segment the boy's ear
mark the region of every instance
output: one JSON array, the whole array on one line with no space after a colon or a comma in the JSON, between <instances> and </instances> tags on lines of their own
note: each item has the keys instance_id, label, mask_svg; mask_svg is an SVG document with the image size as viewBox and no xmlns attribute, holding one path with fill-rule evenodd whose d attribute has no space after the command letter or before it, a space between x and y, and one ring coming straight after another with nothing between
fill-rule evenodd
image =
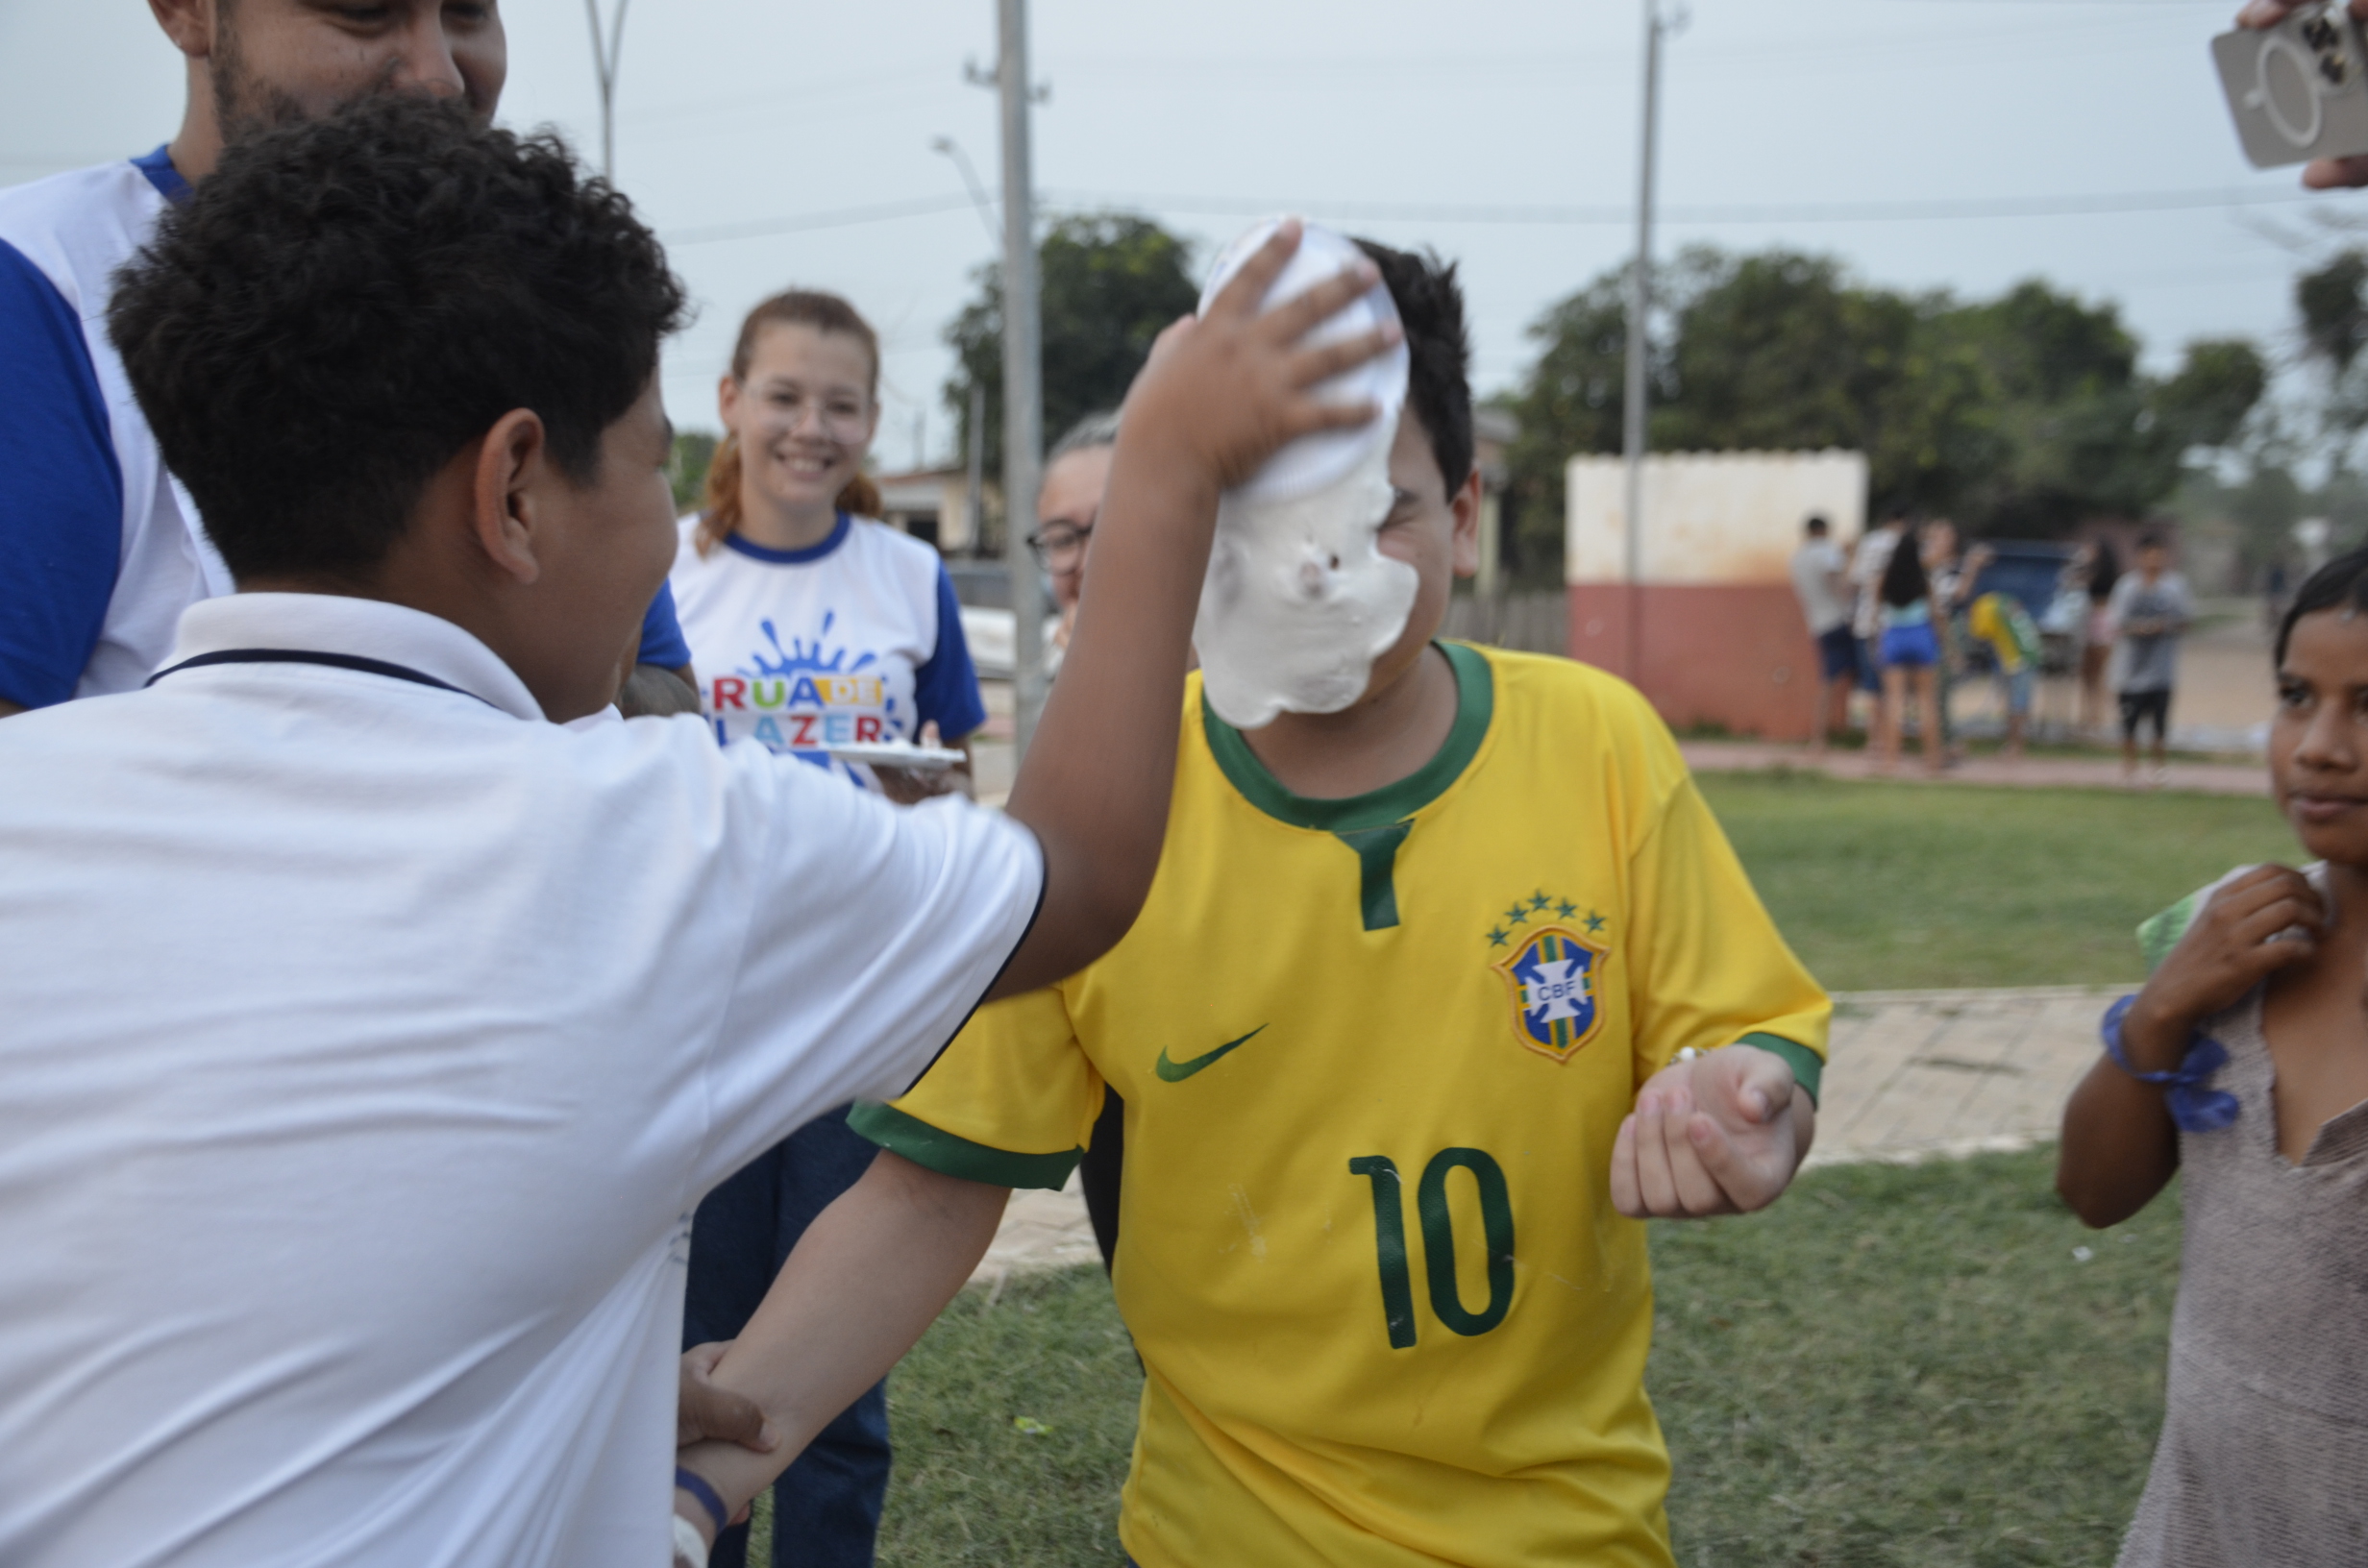
<instances>
[{"instance_id":1,"label":"boy's ear","mask_svg":"<svg viewBox=\"0 0 2368 1568\"><path fill-rule=\"evenodd\" d=\"M1480 567L1479 528L1482 496L1482 479L1476 464L1449 502L1452 518L1451 565L1453 576L1468 577L1476 576Z\"/></svg>"},{"instance_id":2,"label":"boy's ear","mask_svg":"<svg viewBox=\"0 0 2368 1568\"><path fill-rule=\"evenodd\" d=\"M541 492L556 476L550 462L545 427L534 412L520 407L502 416L480 442L475 465L471 526L475 540L494 566L520 585L531 584L540 575L537 527L542 521Z\"/></svg>"}]
</instances>

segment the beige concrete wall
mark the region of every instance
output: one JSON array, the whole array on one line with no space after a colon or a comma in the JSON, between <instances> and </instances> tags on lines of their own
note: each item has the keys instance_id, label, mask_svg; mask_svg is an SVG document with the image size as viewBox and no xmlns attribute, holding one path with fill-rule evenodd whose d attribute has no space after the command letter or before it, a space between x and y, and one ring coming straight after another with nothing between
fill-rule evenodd
<instances>
[{"instance_id":1,"label":"beige concrete wall","mask_svg":"<svg viewBox=\"0 0 2368 1568\"><path fill-rule=\"evenodd\" d=\"M1826 515L1837 542L1847 543L1863 532L1867 517L1867 462L1862 453L1829 451L1810 453L1690 453L1647 456L1643 466L1642 581L1656 585L1788 584L1788 566L1808 515ZM1580 456L1566 466L1566 580L1571 586L1627 581L1625 496L1626 464L1616 456Z\"/></svg>"}]
</instances>

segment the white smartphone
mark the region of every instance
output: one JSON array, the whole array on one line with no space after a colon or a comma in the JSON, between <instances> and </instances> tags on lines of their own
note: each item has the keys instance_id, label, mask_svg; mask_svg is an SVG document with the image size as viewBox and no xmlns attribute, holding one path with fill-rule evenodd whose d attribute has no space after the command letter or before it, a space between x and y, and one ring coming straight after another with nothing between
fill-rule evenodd
<instances>
[{"instance_id":1,"label":"white smartphone","mask_svg":"<svg viewBox=\"0 0 2368 1568\"><path fill-rule=\"evenodd\" d=\"M2360 29L2341 0L2297 10L2275 27L2264 30L2240 29L2214 37L2211 51L2245 155L2257 168L2368 154L2368 59Z\"/></svg>"}]
</instances>

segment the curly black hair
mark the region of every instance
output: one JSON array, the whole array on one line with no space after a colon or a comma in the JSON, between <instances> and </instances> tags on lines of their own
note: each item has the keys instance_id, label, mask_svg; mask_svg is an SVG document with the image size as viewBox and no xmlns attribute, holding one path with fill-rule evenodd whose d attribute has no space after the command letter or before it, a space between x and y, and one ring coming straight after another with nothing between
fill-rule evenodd
<instances>
[{"instance_id":1,"label":"curly black hair","mask_svg":"<svg viewBox=\"0 0 2368 1568\"><path fill-rule=\"evenodd\" d=\"M1470 354L1463 296L1454 263L1443 262L1434 252L1421 255L1394 250L1361 237L1354 242L1376 263L1400 316L1410 355L1408 401L1429 438L1450 501L1470 474L1475 457L1468 369Z\"/></svg>"},{"instance_id":2,"label":"curly black hair","mask_svg":"<svg viewBox=\"0 0 2368 1568\"><path fill-rule=\"evenodd\" d=\"M527 407L541 417L555 466L579 485L597 478L603 432L640 398L656 368L659 344L682 320L685 296L654 236L604 181L584 176L560 139L475 127L457 106L410 94L376 94L329 116L264 132L235 144L117 279L108 327L169 468L186 485L222 557L239 580L284 575L349 576L374 570L407 527L431 478L508 411Z\"/></svg>"}]
</instances>

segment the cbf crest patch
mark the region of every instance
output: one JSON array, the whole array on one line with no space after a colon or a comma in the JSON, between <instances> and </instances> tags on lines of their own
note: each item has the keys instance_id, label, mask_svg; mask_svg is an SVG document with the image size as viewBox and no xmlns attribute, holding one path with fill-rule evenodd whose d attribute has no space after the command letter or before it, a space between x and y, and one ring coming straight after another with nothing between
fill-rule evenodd
<instances>
[{"instance_id":1,"label":"cbf crest patch","mask_svg":"<svg viewBox=\"0 0 2368 1568\"><path fill-rule=\"evenodd\" d=\"M1540 893L1515 902L1488 933L1492 948L1508 952L1491 967L1505 978L1510 993L1515 1030L1527 1047L1559 1062L1566 1061L1597 1035L1604 1018L1596 989L1610 947L1596 937L1608 922L1599 914Z\"/></svg>"}]
</instances>

